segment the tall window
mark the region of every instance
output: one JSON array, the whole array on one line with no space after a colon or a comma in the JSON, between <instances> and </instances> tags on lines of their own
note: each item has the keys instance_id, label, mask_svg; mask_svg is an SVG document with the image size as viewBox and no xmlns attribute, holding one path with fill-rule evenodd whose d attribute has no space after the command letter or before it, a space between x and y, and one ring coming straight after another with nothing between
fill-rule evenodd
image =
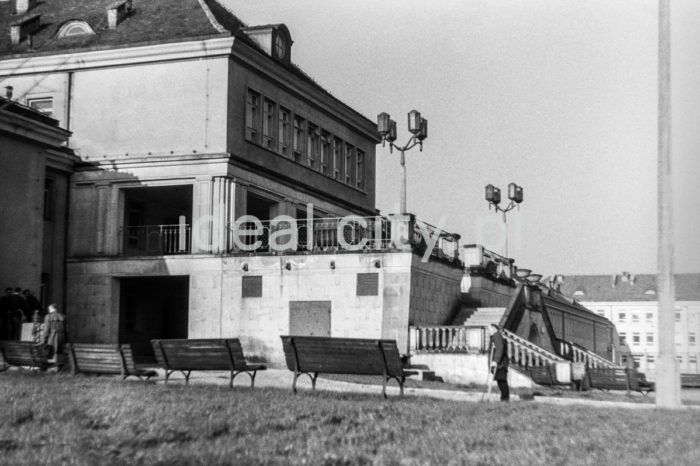
<instances>
[{"instance_id":1,"label":"tall window","mask_svg":"<svg viewBox=\"0 0 700 466\"><path fill-rule=\"evenodd\" d=\"M333 178L339 181L343 181L343 170L344 166L343 153L343 143L341 139L335 138L333 144L333 163L334 167Z\"/></svg>"},{"instance_id":2,"label":"tall window","mask_svg":"<svg viewBox=\"0 0 700 466\"><path fill-rule=\"evenodd\" d=\"M626 313L624 312L619 312L618 317L618 321L621 322L625 322L626 320Z\"/></svg>"},{"instance_id":3,"label":"tall window","mask_svg":"<svg viewBox=\"0 0 700 466\"><path fill-rule=\"evenodd\" d=\"M294 160L301 163L305 154L305 128L306 124L305 120L297 115L295 115L293 119L293 144Z\"/></svg>"},{"instance_id":4,"label":"tall window","mask_svg":"<svg viewBox=\"0 0 700 466\"><path fill-rule=\"evenodd\" d=\"M638 332L633 332L633 336L632 341L633 345L639 345L640 343L640 333Z\"/></svg>"},{"instance_id":5,"label":"tall window","mask_svg":"<svg viewBox=\"0 0 700 466\"><path fill-rule=\"evenodd\" d=\"M262 133L262 143L266 148L274 150L274 127L275 117L274 113L275 107L275 102L265 98L263 108Z\"/></svg>"},{"instance_id":6,"label":"tall window","mask_svg":"<svg viewBox=\"0 0 700 466\"><path fill-rule=\"evenodd\" d=\"M626 333L624 332L620 332L619 335L619 340L621 345L627 344L626 343Z\"/></svg>"},{"instance_id":7,"label":"tall window","mask_svg":"<svg viewBox=\"0 0 700 466\"><path fill-rule=\"evenodd\" d=\"M45 178L44 195L44 219L49 221L54 219L55 209L55 180L50 178Z\"/></svg>"},{"instance_id":8,"label":"tall window","mask_svg":"<svg viewBox=\"0 0 700 466\"><path fill-rule=\"evenodd\" d=\"M309 166L314 169L318 169L319 165L320 155L320 131L319 127L309 122L308 124L307 137L307 162Z\"/></svg>"},{"instance_id":9,"label":"tall window","mask_svg":"<svg viewBox=\"0 0 700 466\"><path fill-rule=\"evenodd\" d=\"M365 190L365 152L358 149L356 155L356 186L358 189Z\"/></svg>"},{"instance_id":10,"label":"tall window","mask_svg":"<svg viewBox=\"0 0 700 466\"><path fill-rule=\"evenodd\" d=\"M345 144L345 165L344 163L345 170L345 183L353 186L354 180L354 156L354 147L349 144Z\"/></svg>"},{"instance_id":11,"label":"tall window","mask_svg":"<svg viewBox=\"0 0 700 466\"><path fill-rule=\"evenodd\" d=\"M646 336L646 343L649 345L653 345L654 343L654 334L652 333L647 333Z\"/></svg>"},{"instance_id":12,"label":"tall window","mask_svg":"<svg viewBox=\"0 0 700 466\"><path fill-rule=\"evenodd\" d=\"M696 344L696 335L694 332L690 332L688 335L688 344L692 346L695 346Z\"/></svg>"},{"instance_id":13,"label":"tall window","mask_svg":"<svg viewBox=\"0 0 700 466\"><path fill-rule=\"evenodd\" d=\"M649 312L647 312L646 315L646 322L649 323L653 324L654 320L654 314Z\"/></svg>"},{"instance_id":14,"label":"tall window","mask_svg":"<svg viewBox=\"0 0 700 466\"><path fill-rule=\"evenodd\" d=\"M636 313L632 313L632 322L639 322L639 314Z\"/></svg>"},{"instance_id":15,"label":"tall window","mask_svg":"<svg viewBox=\"0 0 700 466\"><path fill-rule=\"evenodd\" d=\"M331 171L332 163L332 157L331 136L329 132L323 131L321 137L321 154L320 169L321 173L325 175L329 175Z\"/></svg>"},{"instance_id":16,"label":"tall window","mask_svg":"<svg viewBox=\"0 0 700 466\"><path fill-rule=\"evenodd\" d=\"M260 94L252 90L248 90L246 106L246 139L253 142L260 143L260 127L261 123L260 118Z\"/></svg>"},{"instance_id":17,"label":"tall window","mask_svg":"<svg viewBox=\"0 0 700 466\"><path fill-rule=\"evenodd\" d=\"M279 153L286 157L291 157L291 115L290 111L282 107L279 107L278 135Z\"/></svg>"},{"instance_id":18,"label":"tall window","mask_svg":"<svg viewBox=\"0 0 700 466\"><path fill-rule=\"evenodd\" d=\"M53 97L44 97L40 98L27 98L27 106L42 113L47 116L52 117L53 113Z\"/></svg>"}]
</instances>

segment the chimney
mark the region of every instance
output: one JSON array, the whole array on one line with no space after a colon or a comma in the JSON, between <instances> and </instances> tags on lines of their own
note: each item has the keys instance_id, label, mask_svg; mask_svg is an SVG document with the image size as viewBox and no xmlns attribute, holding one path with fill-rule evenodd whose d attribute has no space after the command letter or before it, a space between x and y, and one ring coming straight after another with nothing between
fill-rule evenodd
<instances>
[{"instance_id":1,"label":"chimney","mask_svg":"<svg viewBox=\"0 0 700 466\"><path fill-rule=\"evenodd\" d=\"M117 25L123 21L132 11L132 0L118 0L110 4L107 8L108 24L109 29L116 29Z\"/></svg>"},{"instance_id":2,"label":"chimney","mask_svg":"<svg viewBox=\"0 0 700 466\"><path fill-rule=\"evenodd\" d=\"M36 2L36 0L16 0L16 14L19 15L23 15L25 14L35 6Z\"/></svg>"},{"instance_id":3,"label":"chimney","mask_svg":"<svg viewBox=\"0 0 700 466\"><path fill-rule=\"evenodd\" d=\"M6 86L5 89L5 96L7 100L12 100L13 94L13 86Z\"/></svg>"},{"instance_id":4,"label":"chimney","mask_svg":"<svg viewBox=\"0 0 700 466\"><path fill-rule=\"evenodd\" d=\"M27 16L10 23L10 32L12 45L17 45L29 35L32 34L40 28L41 24L41 14L32 14L34 15Z\"/></svg>"}]
</instances>

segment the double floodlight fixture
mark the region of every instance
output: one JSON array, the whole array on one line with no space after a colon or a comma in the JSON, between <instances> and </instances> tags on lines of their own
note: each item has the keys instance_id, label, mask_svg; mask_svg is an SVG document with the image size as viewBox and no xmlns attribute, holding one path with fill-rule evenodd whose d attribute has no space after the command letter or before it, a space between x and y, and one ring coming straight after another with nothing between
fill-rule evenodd
<instances>
[{"instance_id":1,"label":"double floodlight fixture","mask_svg":"<svg viewBox=\"0 0 700 466\"><path fill-rule=\"evenodd\" d=\"M388 113L383 112L378 115L377 120L377 126L379 135L382 139L382 146L387 140L390 144L390 149L392 152L394 147L403 151L407 150L418 144L422 151L422 141L428 137L428 123L427 119L422 117L419 111L413 110L408 113L408 129L412 136L408 143L403 148L395 146L394 142L397 138L397 125L396 121L392 119Z\"/></svg>"},{"instance_id":2,"label":"double floodlight fixture","mask_svg":"<svg viewBox=\"0 0 700 466\"><path fill-rule=\"evenodd\" d=\"M489 183L485 188L485 199L489 205L489 210L493 205L496 211L503 212L504 223L506 220L506 213L515 207L520 205L523 201L523 188L515 183L510 183L508 186L508 198L510 202L507 207L503 208L499 207L499 203L501 202L501 189Z\"/></svg>"}]
</instances>

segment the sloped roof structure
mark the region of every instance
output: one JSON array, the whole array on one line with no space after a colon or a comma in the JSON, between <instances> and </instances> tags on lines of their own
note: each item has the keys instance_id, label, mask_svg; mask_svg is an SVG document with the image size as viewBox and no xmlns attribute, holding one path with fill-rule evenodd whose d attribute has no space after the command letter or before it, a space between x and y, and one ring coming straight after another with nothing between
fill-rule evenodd
<instances>
[{"instance_id":1,"label":"sloped roof structure","mask_svg":"<svg viewBox=\"0 0 700 466\"><path fill-rule=\"evenodd\" d=\"M618 275L582 275L564 276L560 290L563 294L574 297L579 301L613 302L620 301L657 301L657 275L647 274L635 275L623 273ZM700 274L675 274L675 300L680 301L700 301Z\"/></svg>"}]
</instances>

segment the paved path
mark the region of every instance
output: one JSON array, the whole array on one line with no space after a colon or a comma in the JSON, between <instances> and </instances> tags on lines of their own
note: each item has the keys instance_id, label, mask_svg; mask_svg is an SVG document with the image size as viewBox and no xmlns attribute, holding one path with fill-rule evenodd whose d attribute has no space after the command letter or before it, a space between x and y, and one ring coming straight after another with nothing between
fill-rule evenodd
<instances>
[{"instance_id":1,"label":"paved path","mask_svg":"<svg viewBox=\"0 0 700 466\"><path fill-rule=\"evenodd\" d=\"M489 397L485 397L483 392L471 392L426 388L404 388L405 395L468 402L499 402L499 390L494 386ZM535 396L533 402L567 406L583 406L605 408L654 409L657 407L652 403L639 403L619 401L603 401L586 399L544 396ZM316 386L317 390L371 394L381 397L381 386L354 383L318 378ZM291 390L293 376L290 371L279 369L270 369L257 373L255 387L273 387ZM193 372L190 378L190 384L207 384L228 385L228 372ZM297 386L300 391L311 390L311 383L309 377L303 375L298 379ZM250 382L249 377L243 373L236 377L234 387L249 386ZM390 381L387 390L388 396L399 396L399 389L395 381ZM185 378L180 374L176 373L171 376L169 383L182 384ZM692 405L684 405L682 409L700 410L700 406ZM511 395L512 402L526 402L516 395ZM159 370L158 384L164 382L163 370Z\"/></svg>"}]
</instances>

